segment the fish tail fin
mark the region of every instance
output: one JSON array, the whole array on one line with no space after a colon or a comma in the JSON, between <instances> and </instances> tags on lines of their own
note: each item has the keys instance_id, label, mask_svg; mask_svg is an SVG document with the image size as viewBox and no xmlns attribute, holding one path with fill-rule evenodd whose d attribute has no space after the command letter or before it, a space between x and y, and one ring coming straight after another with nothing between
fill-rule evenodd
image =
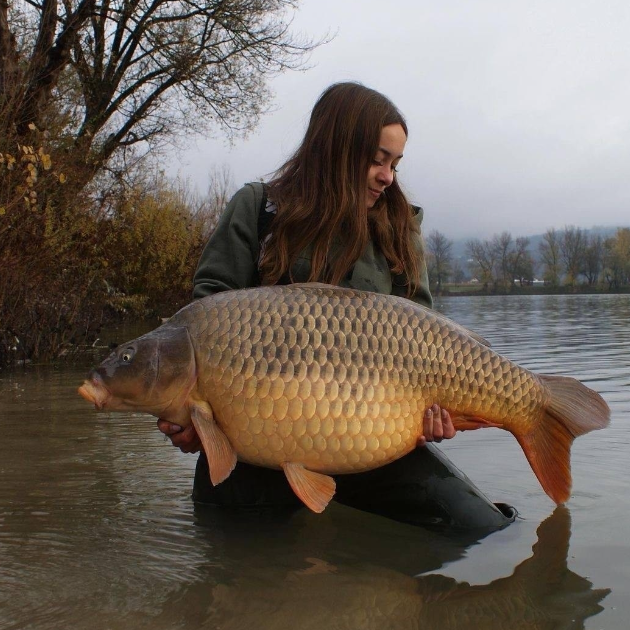
<instances>
[{"instance_id":1,"label":"fish tail fin","mask_svg":"<svg viewBox=\"0 0 630 630\"><path fill-rule=\"evenodd\" d=\"M564 503L569 499L571 488L570 449L574 439L593 430L600 429L608 425L610 417L609 407L600 395L573 378L545 375L538 376L547 388L550 396L542 418L529 433L515 434L536 476L547 494L558 504Z\"/></svg>"}]
</instances>

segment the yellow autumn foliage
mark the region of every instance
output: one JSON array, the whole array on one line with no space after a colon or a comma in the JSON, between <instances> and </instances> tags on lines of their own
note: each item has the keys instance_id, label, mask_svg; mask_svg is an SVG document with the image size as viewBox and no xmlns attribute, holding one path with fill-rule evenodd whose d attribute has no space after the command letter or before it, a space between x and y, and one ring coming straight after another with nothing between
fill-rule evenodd
<instances>
[{"instance_id":1,"label":"yellow autumn foliage","mask_svg":"<svg viewBox=\"0 0 630 630\"><path fill-rule=\"evenodd\" d=\"M0 206L4 211L0 216L5 216L8 220L12 209L18 208L25 197L29 198L27 204L32 211L38 209L38 204L33 201L33 195L29 194L35 191L37 197L37 188L49 191L52 184L65 183L67 175L53 170L53 161L50 154L40 145L36 150L33 146L16 144L14 152L0 151ZM41 172L51 173L49 177L42 181Z\"/></svg>"},{"instance_id":2,"label":"yellow autumn foliage","mask_svg":"<svg viewBox=\"0 0 630 630\"><path fill-rule=\"evenodd\" d=\"M189 207L177 192L166 185L149 192L134 189L118 204L115 214L108 223L104 249L108 271L108 281L121 296L145 296L144 306L149 310L159 310L168 314L191 299L192 274L204 243L203 222L193 216Z\"/></svg>"}]
</instances>

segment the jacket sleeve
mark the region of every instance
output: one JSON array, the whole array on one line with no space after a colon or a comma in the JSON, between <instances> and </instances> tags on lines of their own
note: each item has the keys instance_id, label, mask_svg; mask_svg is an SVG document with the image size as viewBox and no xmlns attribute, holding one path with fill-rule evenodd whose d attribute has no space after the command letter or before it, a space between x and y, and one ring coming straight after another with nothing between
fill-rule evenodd
<instances>
[{"instance_id":1,"label":"jacket sleeve","mask_svg":"<svg viewBox=\"0 0 630 630\"><path fill-rule=\"evenodd\" d=\"M258 282L258 261L260 245L258 238L258 212L262 199L263 189L261 184L254 183L246 185L237 192L227 206L201 255L194 277L193 297L198 298L222 291L256 286Z\"/></svg>"}]
</instances>

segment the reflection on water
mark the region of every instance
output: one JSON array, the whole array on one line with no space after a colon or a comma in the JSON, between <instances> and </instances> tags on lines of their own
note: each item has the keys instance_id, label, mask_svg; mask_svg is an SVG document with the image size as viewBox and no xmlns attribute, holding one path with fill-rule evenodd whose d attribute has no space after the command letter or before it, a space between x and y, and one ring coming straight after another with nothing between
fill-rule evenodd
<instances>
[{"instance_id":1,"label":"reflection on water","mask_svg":"<svg viewBox=\"0 0 630 630\"><path fill-rule=\"evenodd\" d=\"M567 563L570 529L569 510L559 507L538 529L538 539L531 556L516 567L512 575L483 586L475 586L436 574L413 576L405 569L422 567L426 570L441 555L442 561L455 551L428 536L405 537L396 544L386 543L387 556L367 555L362 562L347 563L347 557L378 533L374 530L365 532L357 539L350 528L356 515L343 515L345 522L333 525L328 518L323 524L323 532L315 521L290 522L277 532L277 539L270 550L284 560L270 564L257 551L273 537L267 527L252 537L252 527L237 527L238 535L232 538L236 554L247 558L238 575L213 587L211 596L212 616L223 628L254 627L263 613L266 628L313 627L381 628L391 623L398 628L437 628L445 630L460 628L548 628L581 627L584 620L602 610L599 603L610 591L593 588L590 581L568 570ZM174 603L201 599L198 592L177 592L164 607L170 610ZM217 527L212 515L204 515L201 520L207 523L209 536ZM414 556L406 561L395 553L405 545ZM290 535L292 555L286 556L287 541L284 534ZM291 539L297 531L300 543ZM395 532L384 530L382 534L390 536ZM230 619L236 609L239 614ZM246 540L245 550L240 546Z\"/></svg>"},{"instance_id":2,"label":"reflection on water","mask_svg":"<svg viewBox=\"0 0 630 630\"><path fill-rule=\"evenodd\" d=\"M627 628L626 602L630 599L630 558L626 538L630 501L625 490L630 400L630 298L625 296L455 299L438 305L450 316L487 337L500 352L537 371L575 375L603 394L613 409L612 427L577 440L573 454L574 496L567 508L554 509L536 482L514 440L498 431L478 431L456 438L444 449L491 499L516 504L523 518L502 531L475 542L448 532L431 532L334 504L321 516L303 509L293 512L246 512L207 508L195 511L189 497L195 458L181 454L164 441L148 415L96 413L75 394L86 368L33 369L0 374L0 629L269 628L523 628Z\"/></svg>"}]
</instances>

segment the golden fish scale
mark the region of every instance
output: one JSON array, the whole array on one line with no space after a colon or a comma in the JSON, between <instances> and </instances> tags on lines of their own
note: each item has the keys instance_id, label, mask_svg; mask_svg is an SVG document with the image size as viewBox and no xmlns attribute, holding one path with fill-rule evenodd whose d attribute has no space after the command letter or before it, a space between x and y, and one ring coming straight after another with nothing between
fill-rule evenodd
<instances>
[{"instance_id":1,"label":"golden fish scale","mask_svg":"<svg viewBox=\"0 0 630 630\"><path fill-rule=\"evenodd\" d=\"M286 461L298 461L313 470L329 473L353 472L378 467L412 450L422 432L423 412L434 401L455 413L474 415L507 425L539 414L544 392L537 378L469 337L457 327L409 301L372 294L313 288L297 293L269 287L246 293L214 295L212 308L194 310L199 348L210 348L202 356L198 379L199 395L210 403L218 422L243 461L276 468Z\"/></svg>"}]
</instances>

